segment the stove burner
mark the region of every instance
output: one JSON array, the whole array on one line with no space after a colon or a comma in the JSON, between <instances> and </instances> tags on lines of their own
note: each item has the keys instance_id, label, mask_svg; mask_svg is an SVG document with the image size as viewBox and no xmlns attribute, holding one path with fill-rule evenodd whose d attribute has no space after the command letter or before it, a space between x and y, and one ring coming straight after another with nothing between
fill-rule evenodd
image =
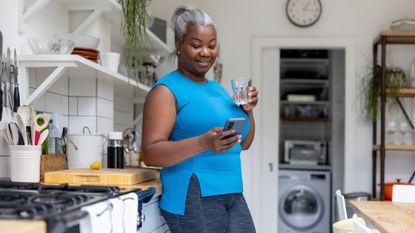
<instances>
[{"instance_id":1,"label":"stove burner","mask_svg":"<svg viewBox=\"0 0 415 233\"><path fill-rule=\"evenodd\" d=\"M37 217L42 217L64 211L68 209L80 206L90 201L94 197L84 194L59 191L45 191L39 192L15 190L0 190L0 217L17 217L31 219Z\"/></svg>"}]
</instances>

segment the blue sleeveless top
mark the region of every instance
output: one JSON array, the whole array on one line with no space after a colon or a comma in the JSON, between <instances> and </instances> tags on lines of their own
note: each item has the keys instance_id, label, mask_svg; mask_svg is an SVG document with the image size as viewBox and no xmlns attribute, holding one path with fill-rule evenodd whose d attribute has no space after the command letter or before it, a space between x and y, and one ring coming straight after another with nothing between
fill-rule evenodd
<instances>
[{"instance_id":1,"label":"blue sleeveless top","mask_svg":"<svg viewBox=\"0 0 415 233\"><path fill-rule=\"evenodd\" d=\"M152 89L160 85L166 86L172 93L175 96L178 107L174 128L169 139L171 141L176 141L200 135L205 133L215 127L223 127L228 118L242 117L246 118L246 124L242 136L242 140L248 134L250 122L247 115L240 107L235 104L227 91L215 81L207 80L207 83L203 84L195 82L187 78L178 72L175 71L159 79ZM244 192L243 191L240 157L241 147L239 143L224 153L216 153L209 150L196 155L173 166L163 168L161 172L161 181L163 186L162 195L160 202L160 208L168 212L181 215L184 215L185 209L185 205L189 182L192 174L197 175L200 185L202 197L224 194Z\"/></svg>"}]
</instances>

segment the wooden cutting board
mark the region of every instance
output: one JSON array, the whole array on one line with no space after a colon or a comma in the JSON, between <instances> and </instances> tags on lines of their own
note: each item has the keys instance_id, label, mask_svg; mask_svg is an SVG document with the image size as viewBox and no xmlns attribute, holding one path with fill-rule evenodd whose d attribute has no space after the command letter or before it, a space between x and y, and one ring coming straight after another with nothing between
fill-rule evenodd
<instances>
[{"instance_id":1,"label":"wooden cutting board","mask_svg":"<svg viewBox=\"0 0 415 233\"><path fill-rule=\"evenodd\" d=\"M140 183L146 181L151 180L156 178L158 174L155 170L148 169L134 168L130 168L126 169L102 169L98 170L84 169L62 170L58 171L48 172L45 173L45 183L68 183L74 185L132 185Z\"/></svg>"}]
</instances>

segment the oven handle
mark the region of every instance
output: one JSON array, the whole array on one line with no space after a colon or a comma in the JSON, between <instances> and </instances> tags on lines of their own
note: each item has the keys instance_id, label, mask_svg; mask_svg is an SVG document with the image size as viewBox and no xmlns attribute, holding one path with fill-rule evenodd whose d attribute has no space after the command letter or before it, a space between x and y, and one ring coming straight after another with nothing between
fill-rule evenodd
<instances>
[{"instance_id":1,"label":"oven handle","mask_svg":"<svg viewBox=\"0 0 415 233\"><path fill-rule=\"evenodd\" d=\"M152 187L150 187L145 190L141 190L137 192L139 202L146 203L150 201L155 194L156 192L156 188Z\"/></svg>"}]
</instances>

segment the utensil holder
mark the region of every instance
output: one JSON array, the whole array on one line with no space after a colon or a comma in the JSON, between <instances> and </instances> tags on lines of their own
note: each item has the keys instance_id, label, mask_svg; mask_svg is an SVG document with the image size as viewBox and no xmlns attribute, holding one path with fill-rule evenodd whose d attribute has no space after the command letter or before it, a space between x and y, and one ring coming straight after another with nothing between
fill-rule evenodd
<instances>
[{"instance_id":1,"label":"utensil holder","mask_svg":"<svg viewBox=\"0 0 415 233\"><path fill-rule=\"evenodd\" d=\"M40 182L40 164L41 150L41 146L16 145L9 145L10 159L10 177L12 181L19 182Z\"/></svg>"}]
</instances>

